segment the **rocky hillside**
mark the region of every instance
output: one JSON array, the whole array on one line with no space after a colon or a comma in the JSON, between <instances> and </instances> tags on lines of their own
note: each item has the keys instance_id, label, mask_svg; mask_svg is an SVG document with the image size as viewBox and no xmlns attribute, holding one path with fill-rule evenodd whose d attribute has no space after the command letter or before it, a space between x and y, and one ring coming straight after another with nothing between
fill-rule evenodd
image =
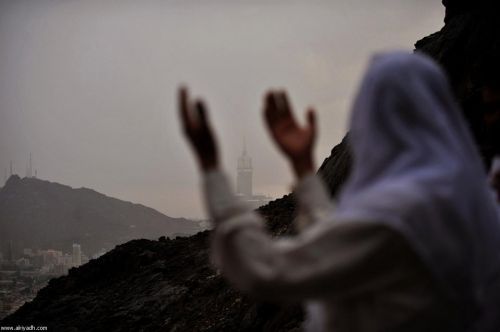
<instances>
[{"instance_id":1,"label":"rocky hillside","mask_svg":"<svg viewBox=\"0 0 500 332\"><path fill-rule=\"evenodd\" d=\"M52 248L66 251L70 251L73 243L80 243L84 252L91 255L97 252L102 248L111 249L115 246L133 239L142 238L157 238L158 234L171 235L176 233L185 234L193 234L200 229L197 223L189 220L170 218L153 209L140 205L115 199L86 188L74 189L68 186L32 178L22 178L14 175L9 178L6 184L0 191L0 242L4 246L12 241L13 248L18 251L23 248Z\"/></svg>"},{"instance_id":2,"label":"rocky hillside","mask_svg":"<svg viewBox=\"0 0 500 332\"><path fill-rule=\"evenodd\" d=\"M158 241L132 241L120 246L99 259L71 271L70 275L51 281L47 287L40 292L36 299L5 319L2 324L30 323L45 324L55 327L55 331L99 331L106 330L121 331L158 329L167 331L297 331L304 317L298 306L281 306L256 301L234 290L209 266L207 249L210 233L204 232L189 238L180 238L173 240L162 239ZM458 98L466 110L472 109L467 101L474 92L468 88L482 85L475 71L485 60L478 55L480 51L468 48L468 42L483 38L490 38L488 45L500 42L500 34L488 32L482 35L482 27L493 26L493 21L484 21L495 1L446 0L447 16L443 30L417 43L417 48L433 56L442 63L449 73ZM348 175L350 160L346 139L340 145L336 146L320 168L320 172L328 185L332 194L336 193ZM290 225L294 212L293 196L289 195L258 210L266 219L270 230L278 236L292 231Z\"/></svg>"},{"instance_id":3,"label":"rocky hillside","mask_svg":"<svg viewBox=\"0 0 500 332\"><path fill-rule=\"evenodd\" d=\"M26 304L15 313L1 321L3 325L23 324L46 325L57 331L129 331L134 330L143 331L155 329L166 331L287 331L298 330L303 319L303 313L299 305L282 305L258 302L234 290L210 266L208 258L208 242L211 234L207 231L191 237L171 239L163 237L157 241L145 240L135 240L118 246L107 254L76 269L71 269L69 275L51 280L47 287L41 290L34 301ZM289 223L294 218L295 208L293 195L288 195L259 209L267 221L270 231L277 236L294 232ZM346 178L349 165L346 139L332 150L331 156L325 160L320 170L333 194Z\"/></svg>"}]
</instances>

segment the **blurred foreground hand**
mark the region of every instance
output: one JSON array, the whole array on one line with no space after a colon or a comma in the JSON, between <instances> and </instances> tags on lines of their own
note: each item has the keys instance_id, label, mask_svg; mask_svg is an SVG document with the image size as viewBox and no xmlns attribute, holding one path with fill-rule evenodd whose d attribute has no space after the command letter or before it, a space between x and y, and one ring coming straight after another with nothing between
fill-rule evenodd
<instances>
[{"instance_id":1,"label":"blurred foreground hand","mask_svg":"<svg viewBox=\"0 0 500 332\"><path fill-rule=\"evenodd\" d=\"M310 172L314 172L313 151L317 131L316 126L316 118L314 109L309 109L307 115L307 124L301 127L297 122L295 118L286 94L284 91L271 91L266 94L264 102L264 115L265 121L272 137L280 149L290 161L295 174L299 178Z\"/></svg>"},{"instance_id":2,"label":"blurred foreground hand","mask_svg":"<svg viewBox=\"0 0 500 332\"><path fill-rule=\"evenodd\" d=\"M204 102L198 98L194 102L190 99L188 89L184 87L180 87L178 94L178 106L184 134L189 142L194 151L198 164L201 169L207 171L219 167L219 160L218 149L215 137L209 122L206 108Z\"/></svg>"}]
</instances>

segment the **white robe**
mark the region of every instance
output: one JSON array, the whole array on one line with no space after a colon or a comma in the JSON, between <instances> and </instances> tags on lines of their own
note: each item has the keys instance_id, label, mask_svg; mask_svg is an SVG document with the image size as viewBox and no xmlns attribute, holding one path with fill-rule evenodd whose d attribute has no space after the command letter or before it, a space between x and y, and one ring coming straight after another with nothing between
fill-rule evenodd
<instances>
[{"instance_id":1,"label":"white robe","mask_svg":"<svg viewBox=\"0 0 500 332\"><path fill-rule=\"evenodd\" d=\"M273 239L266 231L261 217L247 205L236 198L226 176L220 171L212 171L204 175L204 190L207 209L215 225L212 241L211 256L214 264L229 281L239 289L260 299L275 301L303 302L306 307L305 329L309 331L385 331L424 314L436 306L439 301L434 291L432 280L401 236L385 226L372 222L337 223L331 218L334 211L334 205L330 200L322 182L315 174L310 174L297 184L295 191L302 217L310 223L299 235L292 238Z\"/></svg>"}]
</instances>

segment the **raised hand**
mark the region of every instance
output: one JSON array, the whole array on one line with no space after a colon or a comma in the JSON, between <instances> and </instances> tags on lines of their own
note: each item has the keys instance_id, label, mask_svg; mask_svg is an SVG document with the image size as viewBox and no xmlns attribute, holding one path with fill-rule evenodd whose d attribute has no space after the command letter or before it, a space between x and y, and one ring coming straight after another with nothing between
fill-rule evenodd
<instances>
[{"instance_id":1,"label":"raised hand","mask_svg":"<svg viewBox=\"0 0 500 332\"><path fill-rule=\"evenodd\" d=\"M284 91L271 91L266 94L264 104L264 113L265 121L274 140L282 152L288 157L297 176L301 177L307 173L314 171L313 152L313 148L316 136L316 125L315 110L309 109L307 115L307 125L301 127L295 119L287 96Z\"/></svg>"},{"instance_id":2,"label":"raised hand","mask_svg":"<svg viewBox=\"0 0 500 332\"><path fill-rule=\"evenodd\" d=\"M209 170L218 167L218 150L216 140L210 125L205 105L203 101L199 99L195 100L194 103L190 100L189 94L187 88L181 87L178 94L179 109L179 113L184 133L186 137L193 149L197 158L200 168L204 170Z\"/></svg>"}]
</instances>

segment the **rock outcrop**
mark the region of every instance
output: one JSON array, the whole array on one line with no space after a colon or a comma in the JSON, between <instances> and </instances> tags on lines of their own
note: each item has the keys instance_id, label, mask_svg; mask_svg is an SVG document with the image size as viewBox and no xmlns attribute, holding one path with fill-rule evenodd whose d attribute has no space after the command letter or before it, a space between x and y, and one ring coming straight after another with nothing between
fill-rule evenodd
<instances>
[{"instance_id":1,"label":"rock outcrop","mask_svg":"<svg viewBox=\"0 0 500 332\"><path fill-rule=\"evenodd\" d=\"M484 108L482 101L482 92L485 87L493 87L497 90L500 86L500 26L500 2L493 0L443 0L446 10L445 25L441 30L417 42L416 49L431 56L445 68L456 96L463 110L485 162L485 166L489 167L493 155L498 152L485 133L482 123L482 115Z\"/></svg>"}]
</instances>

